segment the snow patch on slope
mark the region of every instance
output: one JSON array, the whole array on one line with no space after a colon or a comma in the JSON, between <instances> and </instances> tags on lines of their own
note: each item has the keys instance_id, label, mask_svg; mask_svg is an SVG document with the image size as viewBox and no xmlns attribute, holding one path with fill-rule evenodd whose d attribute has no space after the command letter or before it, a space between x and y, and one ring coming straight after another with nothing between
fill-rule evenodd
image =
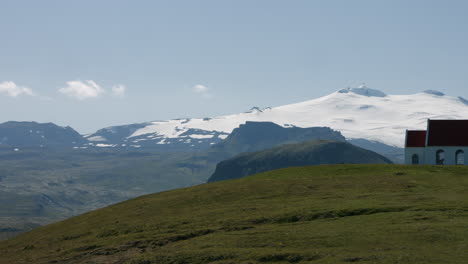
<instances>
[{"instance_id":1,"label":"snow patch on slope","mask_svg":"<svg viewBox=\"0 0 468 264\"><path fill-rule=\"evenodd\" d=\"M107 139L101 136L91 136L86 138L88 139L86 140L96 142L103 141L107 141Z\"/></svg>"},{"instance_id":2,"label":"snow patch on slope","mask_svg":"<svg viewBox=\"0 0 468 264\"><path fill-rule=\"evenodd\" d=\"M190 137L196 139L206 139L213 138L213 135L199 135L193 134L188 137Z\"/></svg>"}]
</instances>

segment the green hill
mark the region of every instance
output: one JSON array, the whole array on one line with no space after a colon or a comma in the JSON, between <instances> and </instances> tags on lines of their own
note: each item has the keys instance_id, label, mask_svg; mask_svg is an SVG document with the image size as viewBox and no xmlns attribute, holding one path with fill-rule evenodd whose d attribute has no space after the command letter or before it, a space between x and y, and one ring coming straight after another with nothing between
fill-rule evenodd
<instances>
[{"instance_id":1,"label":"green hill","mask_svg":"<svg viewBox=\"0 0 468 264\"><path fill-rule=\"evenodd\" d=\"M239 179L200 185L193 187L144 196L37 229L0 243L0 263L181 263L393 263L466 263L468 256L468 167L407 166L393 165L322 165L277 170Z\"/></svg>"},{"instance_id":2,"label":"green hill","mask_svg":"<svg viewBox=\"0 0 468 264\"><path fill-rule=\"evenodd\" d=\"M288 144L261 151L240 154L230 159L220 162L217 166L215 171L208 181L213 182L223 180L240 178L242 177L276 169L291 167L325 164L392 164L390 160L374 152L363 149L346 142L321 140L315 140L296 144Z\"/></svg>"}]
</instances>

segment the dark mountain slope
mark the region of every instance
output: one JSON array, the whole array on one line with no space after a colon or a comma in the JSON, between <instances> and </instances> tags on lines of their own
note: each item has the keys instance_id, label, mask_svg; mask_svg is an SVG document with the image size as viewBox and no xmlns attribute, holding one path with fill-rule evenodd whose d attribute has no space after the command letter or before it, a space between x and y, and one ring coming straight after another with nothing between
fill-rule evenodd
<instances>
[{"instance_id":1,"label":"dark mountain slope","mask_svg":"<svg viewBox=\"0 0 468 264\"><path fill-rule=\"evenodd\" d=\"M70 127L61 127L51 123L21 122L11 121L0 124L0 145L4 148L30 148L53 149L71 148L75 146L80 146L87 141L76 131Z\"/></svg>"},{"instance_id":2,"label":"dark mountain slope","mask_svg":"<svg viewBox=\"0 0 468 264\"><path fill-rule=\"evenodd\" d=\"M258 173L281 168L323 164L377 164L392 163L390 160L376 153L355 146L346 142L328 141L310 141L297 144L289 144L257 152L241 154L230 159L223 161L218 164L214 173L210 178L208 182L239 178Z\"/></svg>"},{"instance_id":3,"label":"dark mountain slope","mask_svg":"<svg viewBox=\"0 0 468 264\"><path fill-rule=\"evenodd\" d=\"M468 258L468 220L467 207L468 170L466 166L454 167L375 165L322 165L282 169L236 180L219 182L144 196L34 230L7 241L0 242L0 263L14 264L19 263L74 263L182 264L223 263L383 263L418 264L465 263Z\"/></svg>"},{"instance_id":4,"label":"dark mountain slope","mask_svg":"<svg viewBox=\"0 0 468 264\"><path fill-rule=\"evenodd\" d=\"M285 144L296 143L313 140L324 140L345 141L345 139L340 132L331 129L327 127L312 127L308 128L290 127L286 128L271 122L251 122L249 121L233 130L231 134L222 142L212 147L212 151L228 153L232 156L240 153L258 151Z\"/></svg>"}]
</instances>

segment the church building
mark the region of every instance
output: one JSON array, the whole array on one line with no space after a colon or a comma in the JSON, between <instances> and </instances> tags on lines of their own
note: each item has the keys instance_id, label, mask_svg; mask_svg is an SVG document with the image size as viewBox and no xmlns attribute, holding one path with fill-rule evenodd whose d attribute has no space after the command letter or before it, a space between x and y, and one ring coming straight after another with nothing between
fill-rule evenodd
<instances>
[{"instance_id":1,"label":"church building","mask_svg":"<svg viewBox=\"0 0 468 264\"><path fill-rule=\"evenodd\" d=\"M429 118L427 125L427 130L406 130L405 155L405 164L412 164L445 165L463 165L467 164L465 157L465 153L468 152L468 120L430 120Z\"/></svg>"}]
</instances>

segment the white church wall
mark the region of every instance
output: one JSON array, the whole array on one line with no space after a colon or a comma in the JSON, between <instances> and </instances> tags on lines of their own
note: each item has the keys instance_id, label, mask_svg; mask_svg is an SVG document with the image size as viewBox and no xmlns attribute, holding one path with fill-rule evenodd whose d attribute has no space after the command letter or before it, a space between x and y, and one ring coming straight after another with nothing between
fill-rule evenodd
<instances>
[{"instance_id":1,"label":"white church wall","mask_svg":"<svg viewBox=\"0 0 468 264\"><path fill-rule=\"evenodd\" d=\"M425 150L425 164L433 165L437 165L436 159L436 155L438 150L443 150L444 152L445 159L444 161L444 165L456 165L456 152L459 150L463 150L465 155L464 160L464 164L467 165L468 161L467 157L468 153L468 147L454 147L450 146L450 147L439 146L437 147L426 147Z\"/></svg>"},{"instance_id":2,"label":"white church wall","mask_svg":"<svg viewBox=\"0 0 468 264\"><path fill-rule=\"evenodd\" d=\"M405 164L413 164L412 162L412 158L414 154L418 155L419 159L419 164L424 164L425 162L425 148L421 147L406 147L405 150Z\"/></svg>"}]
</instances>

